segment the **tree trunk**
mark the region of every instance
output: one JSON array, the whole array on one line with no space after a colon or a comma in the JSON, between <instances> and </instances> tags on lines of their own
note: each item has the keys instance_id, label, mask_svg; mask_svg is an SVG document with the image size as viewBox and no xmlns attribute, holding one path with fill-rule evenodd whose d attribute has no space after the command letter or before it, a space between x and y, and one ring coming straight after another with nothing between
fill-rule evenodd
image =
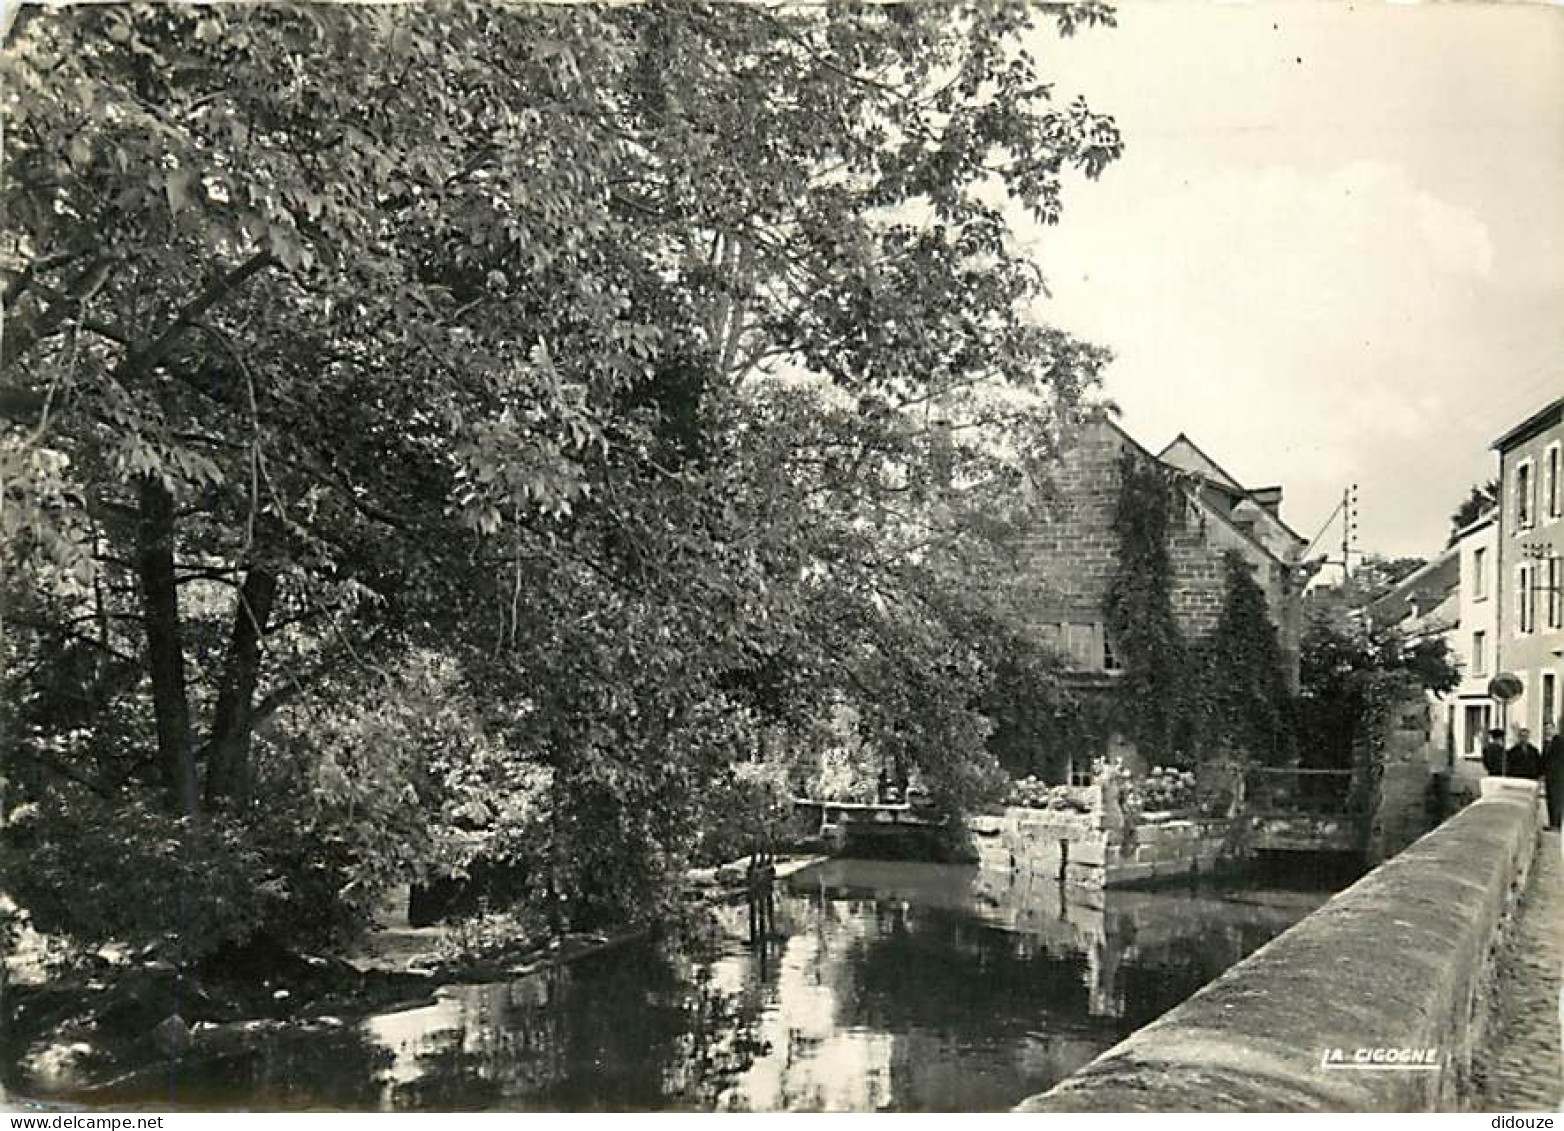
<instances>
[{"instance_id":1,"label":"tree trunk","mask_svg":"<svg viewBox=\"0 0 1564 1131\"><path fill-rule=\"evenodd\" d=\"M172 802L185 814L195 815L198 800L197 781L174 570L174 512L172 496L161 482L146 476L141 480L136 565L146 631L160 767Z\"/></svg>"},{"instance_id":2,"label":"tree trunk","mask_svg":"<svg viewBox=\"0 0 1564 1131\"><path fill-rule=\"evenodd\" d=\"M266 566L251 564L236 606L232 636L227 655L208 749L205 800L210 807L225 798L242 798L247 794L249 756L254 715L254 697L260 669L260 644L276 596L277 576Z\"/></svg>"}]
</instances>

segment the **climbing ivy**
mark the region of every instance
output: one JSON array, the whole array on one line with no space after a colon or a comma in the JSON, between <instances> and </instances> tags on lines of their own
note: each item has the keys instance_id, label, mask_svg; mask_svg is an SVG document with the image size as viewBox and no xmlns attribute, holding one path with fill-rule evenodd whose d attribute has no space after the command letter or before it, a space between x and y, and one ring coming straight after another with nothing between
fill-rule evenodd
<instances>
[{"instance_id":1,"label":"climbing ivy","mask_svg":"<svg viewBox=\"0 0 1564 1131\"><path fill-rule=\"evenodd\" d=\"M1175 619L1172 602L1172 562L1168 541L1174 525L1184 520L1184 496L1169 470L1126 447L1119 460L1120 488L1112 527L1118 542L1118 559L1105 604L1105 622L1123 666L1120 697L1126 732L1143 756L1152 764L1190 764L1188 703L1197 690L1190 678L1190 649Z\"/></svg>"},{"instance_id":2,"label":"climbing ivy","mask_svg":"<svg viewBox=\"0 0 1564 1131\"><path fill-rule=\"evenodd\" d=\"M1169 541L1174 528L1186 519L1186 497L1175 472L1126 448L1120 459L1120 489L1113 525L1119 548L1117 566L1106 601L1106 622L1124 666L1119 703L1125 732L1150 764L1190 766L1198 762L1257 762L1273 765L1288 763L1295 753L1295 704L1286 684L1280 640L1251 565L1235 550L1224 554L1224 603L1215 628L1204 641L1187 640L1173 612L1174 571Z\"/></svg>"},{"instance_id":3,"label":"climbing ivy","mask_svg":"<svg viewBox=\"0 0 1564 1131\"><path fill-rule=\"evenodd\" d=\"M1276 766L1291 761L1295 751L1295 702L1286 685L1282 652L1276 628L1269 615L1265 594L1254 576L1253 567L1235 550L1224 554L1225 580L1224 605L1215 629L1203 645L1202 676L1199 698L1207 756L1230 762L1255 762Z\"/></svg>"}]
</instances>

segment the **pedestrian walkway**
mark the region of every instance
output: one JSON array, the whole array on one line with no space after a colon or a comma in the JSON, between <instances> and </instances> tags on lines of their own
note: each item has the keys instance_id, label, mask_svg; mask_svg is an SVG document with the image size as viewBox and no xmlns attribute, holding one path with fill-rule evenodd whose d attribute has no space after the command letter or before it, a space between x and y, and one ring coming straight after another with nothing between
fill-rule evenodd
<instances>
[{"instance_id":1,"label":"pedestrian walkway","mask_svg":"<svg viewBox=\"0 0 1564 1131\"><path fill-rule=\"evenodd\" d=\"M1487 1041L1476 1057L1476 1090L1470 1106L1475 1110L1499 1112L1552 1112L1564 1110L1564 1040L1561 1036L1561 1014L1564 1010L1564 869L1559 832L1544 832L1520 908L1518 925L1500 958L1492 1002L1493 1020Z\"/></svg>"}]
</instances>

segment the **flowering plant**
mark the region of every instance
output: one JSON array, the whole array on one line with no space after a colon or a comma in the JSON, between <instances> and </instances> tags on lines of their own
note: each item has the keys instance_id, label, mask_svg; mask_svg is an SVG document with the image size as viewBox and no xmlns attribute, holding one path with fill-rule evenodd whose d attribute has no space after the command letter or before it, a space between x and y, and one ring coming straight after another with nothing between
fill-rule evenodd
<instances>
[{"instance_id":1,"label":"flowering plant","mask_svg":"<svg viewBox=\"0 0 1564 1131\"><path fill-rule=\"evenodd\" d=\"M1031 774L1024 778L1012 783L1009 798L1010 805L1030 808L1078 812L1091 812L1096 806L1095 791L1090 788L1066 785L1051 785Z\"/></svg>"},{"instance_id":2,"label":"flowering plant","mask_svg":"<svg viewBox=\"0 0 1564 1131\"><path fill-rule=\"evenodd\" d=\"M1192 807L1196 802L1196 779L1193 771L1170 767L1156 766L1138 785L1142 809L1150 811L1177 810Z\"/></svg>"}]
</instances>

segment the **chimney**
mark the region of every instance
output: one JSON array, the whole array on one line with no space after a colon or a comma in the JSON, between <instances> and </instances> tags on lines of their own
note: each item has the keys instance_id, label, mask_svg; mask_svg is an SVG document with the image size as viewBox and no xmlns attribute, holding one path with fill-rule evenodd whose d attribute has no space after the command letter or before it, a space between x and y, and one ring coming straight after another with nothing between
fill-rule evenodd
<instances>
[{"instance_id":1,"label":"chimney","mask_svg":"<svg viewBox=\"0 0 1564 1131\"><path fill-rule=\"evenodd\" d=\"M1250 492L1251 497L1262 507L1274 517L1279 518L1283 492L1282 486L1270 486L1255 489Z\"/></svg>"}]
</instances>

